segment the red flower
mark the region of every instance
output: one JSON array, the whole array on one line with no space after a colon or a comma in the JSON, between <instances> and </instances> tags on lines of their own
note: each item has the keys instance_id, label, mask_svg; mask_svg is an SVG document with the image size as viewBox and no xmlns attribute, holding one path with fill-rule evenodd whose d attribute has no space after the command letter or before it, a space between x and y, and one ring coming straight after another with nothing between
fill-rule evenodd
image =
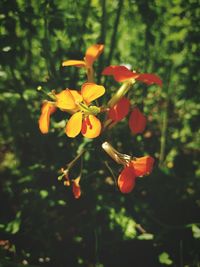
<instances>
[{"instance_id":1,"label":"red flower","mask_svg":"<svg viewBox=\"0 0 200 267\"><path fill-rule=\"evenodd\" d=\"M122 97L114 106L109 109L108 114L108 118L112 120L114 122L118 122L125 118L128 114L130 109L130 102L126 97ZM134 134L142 133L144 130L146 126L146 118L140 111L136 106L132 111L129 120L129 126L131 130Z\"/></svg>"},{"instance_id":2,"label":"red flower","mask_svg":"<svg viewBox=\"0 0 200 267\"><path fill-rule=\"evenodd\" d=\"M104 75L112 75L117 82L123 82L130 79L134 79L142 82L148 84L146 85L157 84L162 87L162 81L158 76L154 74L150 74L144 73L142 74L130 71L129 69L124 66L109 66L105 68L102 73Z\"/></svg>"},{"instance_id":3,"label":"red flower","mask_svg":"<svg viewBox=\"0 0 200 267\"><path fill-rule=\"evenodd\" d=\"M151 173L153 166L154 162L154 158L153 158L150 156L143 156L145 157L137 158L136 158L128 163L125 167L120 174L118 178L118 186L121 192L124 193L130 193L133 189L135 185L136 179L137 177L147 175Z\"/></svg>"}]
</instances>

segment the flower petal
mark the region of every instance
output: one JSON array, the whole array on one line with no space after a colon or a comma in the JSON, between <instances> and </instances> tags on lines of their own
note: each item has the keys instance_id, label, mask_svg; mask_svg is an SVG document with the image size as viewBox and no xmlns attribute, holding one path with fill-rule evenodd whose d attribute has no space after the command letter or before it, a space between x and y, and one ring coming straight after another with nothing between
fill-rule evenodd
<instances>
[{"instance_id":1,"label":"flower petal","mask_svg":"<svg viewBox=\"0 0 200 267\"><path fill-rule=\"evenodd\" d=\"M93 115L90 115L83 119L82 127L81 131L82 135L88 138L95 138L99 136L101 131L101 124L100 120Z\"/></svg>"},{"instance_id":2,"label":"flower petal","mask_svg":"<svg viewBox=\"0 0 200 267\"><path fill-rule=\"evenodd\" d=\"M136 176L135 175L134 168L131 166L126 166L121 173L118 178L118 186L121 192L124 193L130 193L133 189L135 185Z\"/></svg>"},{"instance_id":3,"label":"flower petal","mask_svg":"<svg viewBox=\"0 0 200 267\"><path fill-rule=\"evenodd\" d=\"M69 90L73 97L76 103L76 100L78 102L82 102L83 98L80 91L74 90L69 89Z\"/></svg>"},{"instance_id":4,"label":"flower petal","mask_svg":"<svg viewBox=\"0 0 200 267\"><path fill-rule=\"evenodd\" d=\"M56 109L55 104L49 102L45 102L42 107L41 114L39 120L39 125L40 131L44 134L48 133L50 120L50 115L54 112L55 112Z\"/></svg>"},{"instance_id":5,"label":"flower petal","mask_svg":"<svg viewBox=\"0 0 200 267\"><path fill-rule=\"evenodd\" d=\"M77 178L73 180L72 181L72 188L74 197L77 199L81 196L81 189L79 184L80 180L80 177Z\"/></svg>"},{"instance_id":6,"label":"flower petal","mask_svg":"<svg viewBox=\"0 0 200 267\"><path fill-rule=\"evenodd\" d=\"M85 61L79 60L67 60L63 62L62 65L63 66L72 66L81 67L85 67L86 65Z\"/></svg>"},{"instance_id":7,"label":"flower petal","mask_svg":"<svg viewBox=\"0 0 200 267\"><path fill-rule=\"evenodd\" d=\"M85 57L85 60L87 65L92 66L93 62L98 58L103 51L104 47L104 45L102 44L96 44L91 46L87 49Z\"/></svg>"},{"instance_id":8,"label":"flower petal","mask_svg":"<svg viewBox=\"0 0 200 267\"><path fill-rule=\"evenodd\" d=\"M71 110L76 108L77 107L75 101L75 100L69 89L66 89L60 92L61 93L56 94L56 106L62 110Z\"/></svg>"},{"instance_id":9,"label":"flower petal","mask_svg":"<svg viewBox=\"0 0 200 267\"><path fill-rule=\"evenodd\" d=\"M140 74L131 71L127 68L124 66L108 66L110 67L106 67L103 71L102 74L105 75L109 75L107 76L111 75L115 77L113 78L118 82L123 82L129 79L134 78L134 79Z\"/></svg>"},{"instance_id":10,"label":"flower petal","mask_svg":"<svg viewBox=\"0 0 200 267\"><path fill-rule=\"evenodd\" d=\"M76 112L76 113L72 115L70 119L68 120L65 131L67 136L72 138L77 136L80 133L82 125L82 113L80 112Z\"/></svg>"},{"instance_id":11,"label":"flower petal","mask_svg":"<svg viewBox=\"0 0 200 267\"><path fill-rule=\"evenodd\" d=\"M154 161L155 161L153 157L149 156L143 156L145 157L136 158L136 159L131 161L131 163L134 169L136 177L137 176L141 176L148 175L150 173L151 173L153 167Z\"/></svg>"},{"instance_id":12,"label":"flower petal","mask_svg":"<svg viewBox=\"0 0 200 267\"><path fill-rule=\"evenodd\" d=\"M115 122L121 121L128 113L130 108L130 102L126 97L122 97L113 107L111 107L108 113L108 117L114 121Z\"/></svg>"},{"instance_id":13,"label":"flower petal","mask_svg":"<svg viewBox=\"0 0 200 267\"><path fill-rule=\"evenodd\" d=\"M88 104L94 100L98 98L104 94L105 92L105 88L103 86L95 84L96 83L85 83L82 85L81 92L82 96L85 102Z\"/></svg>"},{"instance_id":14,"label":"flower petal","mask_svg":"<svg viewBox=\"0 0 200 267\"><path fill-rule=\"evenodd\" d=\"M156 84L160 86L161 88L162 86L162 81L159 76L155 75L156 74L152 74L142 73L144 74L139 74L138 78L137 76L136 79L136 80L146 83L147 85Z\"/></svg>"},{"instance_id":15,"label":"flower petal","mask_svg":"<svg viewBox=\"0 0 200 267\"><path fill-rule=\"evenodd\" d=\"M144 130L146 126L146 117L142 114L138 108L134 108L130 116L129 121L129 126L131 130L134 134L142 133Z\"/></svg>"}]
</instances>

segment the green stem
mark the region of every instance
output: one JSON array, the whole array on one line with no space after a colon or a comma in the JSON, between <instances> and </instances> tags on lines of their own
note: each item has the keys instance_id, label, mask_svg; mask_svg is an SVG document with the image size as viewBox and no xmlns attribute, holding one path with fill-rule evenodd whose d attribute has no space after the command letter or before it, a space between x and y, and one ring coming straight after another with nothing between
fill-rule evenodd
<instances>
[{"instance_id":1,"label":"green stem","mask_svg":"<svg viewBox=\"0 0 200 267\"><path fill-rule=\"evenodd\" d=\"M112 96L112 97L108 103L109 108L110 107L113 107L124 95L128 92L131 86L132 85L136 82L135 81L134 79L129 79L128 81L124 82L120 88L118 90L114 96Z\"/></svg>"},{"instance_id":2,"label":"green stem","mask_svg":"<svg viewBox=\"0 0 200 267\"><path fill-rule=\"evenodd\" d=\"M165 156L166 142L166 137L168 121L168 102L166 105L165 111L163 112L162 125L161 134L161 138L160 142L161 144L160 149L159 166L161 167L163 164Z\"/></svg>"}]
</instances>

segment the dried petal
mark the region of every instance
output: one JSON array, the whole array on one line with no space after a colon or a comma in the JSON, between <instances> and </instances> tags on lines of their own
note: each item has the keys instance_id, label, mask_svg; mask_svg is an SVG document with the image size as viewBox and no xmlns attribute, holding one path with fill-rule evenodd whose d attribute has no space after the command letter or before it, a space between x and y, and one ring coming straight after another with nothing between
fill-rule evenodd
<instances>
[{"instance_id":1,"label":"dried petal","mask_svg":"<svg viewBox=\"0 0 200 267\"><path fill-rule=\"evenodd\" d=\"M80 180L80 177L77 178L73 180L72 181L72 186L73 194L76 199L80 198L81 194L81 189L79 184Z\"/></svg>"}]
</instances>

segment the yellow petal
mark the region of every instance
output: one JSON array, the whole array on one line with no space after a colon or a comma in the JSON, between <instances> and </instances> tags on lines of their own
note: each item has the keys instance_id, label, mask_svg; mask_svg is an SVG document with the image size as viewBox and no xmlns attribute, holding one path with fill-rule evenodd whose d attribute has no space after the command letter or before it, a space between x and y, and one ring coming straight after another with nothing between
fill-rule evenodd
<instances>
[{"instance_id":1,"label":"yellow petal","mask_svg":"<svg viewBox=\"0 0 200 267\"><path fill-rule=\"evenodd\" d=\"M91 46L87 49L85 58L86 62L87 65L91 66L93 63L99 56L102 52L104 48L104 45L100 44L96 44Z\"/></svg>"},{"instance_id":2,"label":"yellow petal","mask_svg":"<svg viewBox=\"0 0 200 267\"><path fill-rule=\"evenodd\" d=\"M71 90L69 90L73 97L76 103L76 100L78 102L82 102L83 98L80 92L81 91L73 90L69 89Z\"/></svg>"},{"instance_id":3,"label":"yellow petal","mask_svg":"<svg viewBox=\"0 0 200 267\"><path fill-rule=\"evenodd\" d=\"M82 96L85 102L88 104L94 100L98 98L104 94L105 92L105 88L103 86L95 84L96 83L85 83L82 85L81 92Z\"/></svg>"},{"instance_id":4,"label":"yellow petal","mask_svg":"<svg viewBox=\"0 0 200 267\"><path fill-rule=\"evenodd\" d=\"M39 125L40 131L44 134L48 133L49 128L50 116L54 111L55 113L56 107L55 109L55 104L49 102L45 102L42 107L41 114L39 120Z\"/></svg>"},{"instance_id":5,"label":"yellow petal","mask_svg":"<svg viewBox=\"0 0 200 267\"><path fill-rule=\"evenodd\" d=\"M62 65L63 66L72 66L81 67L85 67L86 65L85 61L79 60L67 60L63 62Z\"/></svg>"},{"instance_id":6,"label":"yellow petal","mask_svg":"<svg viewBox=\"0 0 200 267\"><path fill-rule=\"evenodd\" d=\"M80 112L75 112L77 113L73 114L67 123L65 133L66 131L67 136L72 138L77 136L80 133L82 125L82 113Z\"/></svg>"},{"instance_id":7,"label":"yellow petal","mask_svg":"<svg viewBox=\"0 0 200 267\"><path fill-rule=\"evenodd\" d=\"M76 108L76 106L74 98L69 89L66 89L62 91L58 94L56 94L56 106L61 109L64 110L71 110Z\"/></svg>"},{"instance_id":8,"label":"yellow petal","mask_svg":"<svg viewBox=\"0 0 200 267\"><path fill-rule=\"evenodd\" d=\"M99 136L101 131L101 124L100 120L93 115L90 115L83 119L81 132L83 135L84 136L88 138L95 138Z\"/></svg>"}]
</instances>

